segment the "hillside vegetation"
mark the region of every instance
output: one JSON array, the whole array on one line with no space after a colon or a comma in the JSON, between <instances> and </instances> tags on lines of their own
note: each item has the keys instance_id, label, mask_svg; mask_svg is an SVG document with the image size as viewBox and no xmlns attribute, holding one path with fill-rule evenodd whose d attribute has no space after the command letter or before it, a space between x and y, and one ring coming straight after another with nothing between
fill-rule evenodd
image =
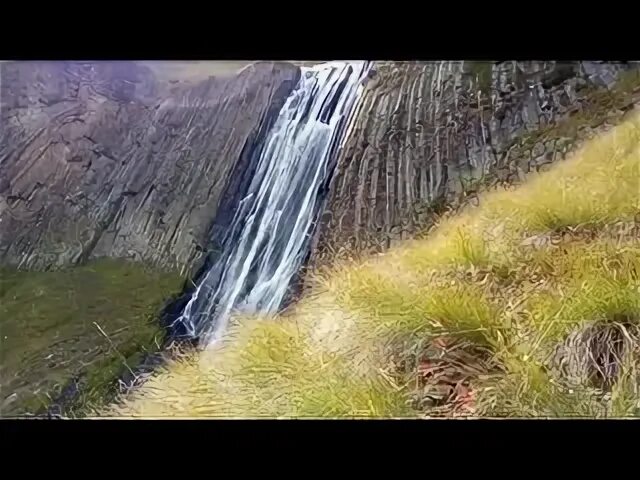
<instances>
[{"instance_id":1,"label":"hillside vegetation","mask_svg":"<svg viewBox=\"0 0 640 480\"><path fill-rule=\"evenodd\" d=\"M101 259L84 265L46 272L0 269L0 398L0 415L7 416L42 413L56 404L63 403L58 410L68 415L80 414L87 405L100 404L111 394L119 377L135 370L145 353L159 349L164 336L157 316L166 299L180 291L183 280L177 273L153 271L137 264L119 260Z\"/></svg>"},{"instance_id":2,"label":"hillside vegetation","mask_svg":"<svg viewBox=\"0 0 640 480\"><path fill-rule=\"evenodd\" d=\"M320 417L403 417L455 415L486 416L559 416L624 417L640 415L640 116L636 116L589 142L574 154L545 173L533 174L521 187L483 193L479 205L444 219L424 238L409 241L388 253L315 274L313 292L276 319L237 318L228 338L222 345L171 363L128 398L98 414L127 416Z\"/></svg>"}]
</instances>

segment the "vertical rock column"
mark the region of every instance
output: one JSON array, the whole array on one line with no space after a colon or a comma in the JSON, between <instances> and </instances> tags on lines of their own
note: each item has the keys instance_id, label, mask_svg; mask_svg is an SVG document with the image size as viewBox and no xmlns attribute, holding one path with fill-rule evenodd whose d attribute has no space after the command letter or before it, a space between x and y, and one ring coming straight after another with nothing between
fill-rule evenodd
<instances>
[{"instance_id":1,"label":"vertical rock column","mask_svg":"<svg viewBox=\"0 0 640 480\"><path fill-rule=\"evenodd\" d=\"M317 233L311 264L318 264L338 254L356 251L366 253L378 252L430 225L436 211L474 193L480 183L521 181L526 173L554 160L556 149L566 149L568 138L554 139L521 147L524 139L551 127L579 111L587 92L611 89L621 74L638 65L595 62L375 62L360 107L341 152Z\"/></svg>"}]
</instances>

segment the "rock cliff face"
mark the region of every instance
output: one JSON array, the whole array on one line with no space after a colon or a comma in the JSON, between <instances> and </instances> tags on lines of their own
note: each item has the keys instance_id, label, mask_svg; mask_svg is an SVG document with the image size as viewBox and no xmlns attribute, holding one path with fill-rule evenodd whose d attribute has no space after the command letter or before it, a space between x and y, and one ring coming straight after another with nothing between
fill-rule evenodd
<instances>
[{"instance_id":1,"label":"rock cliff face","mask_svg":"<svg viewBox=\"0 0 640 480\"><path fill-rule=\"evenodd\" d=\"M404 238L429 225L435 211L463 196L472 194L479 184L520 181L527 172L539 169L566 153L585 128L595 127L609 117L621 115L638 100L640 83L637 64L620 64L589 62L376 62L370 74L359 110L354 118L352 130L339 159L317 235L312 263L321 263L338 252L361 251L382 251L398 239Z\"/></svg>"},{"instance_id":2,"label":"rock cliff face","mask_svg":"<svg viewBox=\"0 0 640 480\"><path fill-rule=\"evenodd\" d=\"M233 206L233 188L226 190L235 170L245 166L299 77L299 68L291 64L262 62L250 66L231 76L213 77L196 85L174 89L162 88L149 68L130 62L16 62L0 64L0 264L31 269L47 269L105 256L135 259L161 268L193 269L206 246L214 217L221 202Z\"/></svg>"},{"instance_id":3,"label":"rock cliff face","mask_svg":"<svg viewBox=\"0 0 640 480\"><path fill-rule=\"evenodd\" d=\"M255 151L299 77L299 68L291 63L257 63L232 74L211 78L195 85L174 84L171 88L159 81L151 68L131 62L17 62L0 64L0 264L43 270L103 256L129 258L161 267L192 271L214 246L207 242L222 233L249 178ZM635 102L637 82L621 93L616 90L620 78L638 65L589 62L376 62L340 158L317 234L313 263L338 250L379 251L429 225L435 210L473 192L479 183L520 180L528 171L539 170L569 150L582 129L591 127L594 98L602 102L606 117L629 108ZM575 126L556 128L569 118ZM553 127L555 138L540 134Z\"/></svg>"}]
</instances>

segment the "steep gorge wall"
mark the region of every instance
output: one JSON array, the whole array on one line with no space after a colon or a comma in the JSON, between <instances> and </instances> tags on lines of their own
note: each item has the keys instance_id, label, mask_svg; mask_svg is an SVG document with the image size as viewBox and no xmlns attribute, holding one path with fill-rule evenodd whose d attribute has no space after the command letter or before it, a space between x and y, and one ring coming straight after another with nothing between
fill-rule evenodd
<instances>
[{"instance_id":1,"label":"steep gorge wall","mask_svg":"<svg viewBox=\"0 0 640 480\"><path fill-rule=\"evenodd\" d=\"M244 187L251 178L256 150L301 73L293 63L260 62L233 73L192 84L163 85L149 67L131 62L15 62L0 64L0 264L39 269L78 263L90 258L106 256L130 258L156 266L193 272L226 229ZM584 115L598 99L608 116L622 114L636 102L638 81L622 94L614 93L618 79L638 65L589 62L376 62L334 174L316 237L311 263L321 262L338 251L381 251L428 226L439 208L472 194L479 183L513 182L563 156L580 136L576 128L557 129L564 120L581 119L575 125L590 126ZM553 128L554 135L543 134Z\"/></svg>"},{"instance_id":2,"label":"steep gorge wall","mask_svg":"<svg viewBox=\"0 0 640 480\"><path fill-rule=\"evenodd\" d=\"M383 251L397 240L411 236L429 225L438 209L474 192L478 184L521 181L528 172L538 170L565 154L587 129L621 116L637 102L640 96L638 64L591 62L376 62L365 87L365 91L349 137L340 155L316 237L311 263L318 264L342 253Z\"/></svg>"},{"instance_id":3,"label":"steep gorge wall","mask_svg":"<svg viewBox=\"0 0 640 480\"><path fill-rule=\"evenodd\" d=\"M258 62L233 75L212 77L193 86L162 88L151 69L133 62L13 62L0 65L0 264L31 269L48 269L103 256L129 258L158 267L194 270L207 247L213 220L220 204L233 208L235 191L226 188L239 171L251 166L248 162L301 74L298 67L288 63Z\"/></svg>"}]
</instances>

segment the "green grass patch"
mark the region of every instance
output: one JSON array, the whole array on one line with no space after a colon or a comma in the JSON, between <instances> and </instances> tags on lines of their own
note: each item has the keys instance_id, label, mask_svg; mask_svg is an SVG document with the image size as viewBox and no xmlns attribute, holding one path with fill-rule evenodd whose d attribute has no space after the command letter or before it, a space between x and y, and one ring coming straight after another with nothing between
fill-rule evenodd
<instances>
[{"instance_id":1,"label":"green grass patch","mask_svg":"<svg viewBox=\"0 0 640 480\"><path fill-rule=\"evenodd\" d=\"M481 94L488 96L491 94L492 75L492 69L494 62L488 61L472 61L470 68L470 73L476 80L478 89L483 93Z\"/></svg>"},{"instance_id":2,"label":"green grass patch","mask_svg":"<svg viewBox=\"0 0 640 480\"><path fill-rule=\"evenodd\" d=\"M343 293L337 296L338 304L348 310L362 312L375 320L366 328L371 332L376 332L379 337L388 337L392 335L408 336L428 332L430 336L450 335L483 344L491 344L496 342L496 328L500 328L498 321L498 313L493 307L482 290L475 284L462 282L445 278L438 282L432 278L422 284L405 284L398 282L391 276L376 272L372 269L361 269L358 274L350 279L351 283L343 285L337 289Z\"/></svg>"},{"instance_id":3,"label":"green grass patch","mask_svg":"<svg viewBox=\"0 0 640 480\"><path fill-rule=\"evenodd\" d=\"M68 413L80 412L85 404L100 402L117 377L136 364L143 352L156 349L162 335L156 316L165 300L180 290L182 280L176 273L153 272L140 265L114 260L99 260L86 265L57 271L35 272L3 270L0 274L2 289L0 293L0 383L2 387L2 415L35 413L49 406L71 382L78 380L81 393L70 402Z\"/></svg>"}]
</instances>

